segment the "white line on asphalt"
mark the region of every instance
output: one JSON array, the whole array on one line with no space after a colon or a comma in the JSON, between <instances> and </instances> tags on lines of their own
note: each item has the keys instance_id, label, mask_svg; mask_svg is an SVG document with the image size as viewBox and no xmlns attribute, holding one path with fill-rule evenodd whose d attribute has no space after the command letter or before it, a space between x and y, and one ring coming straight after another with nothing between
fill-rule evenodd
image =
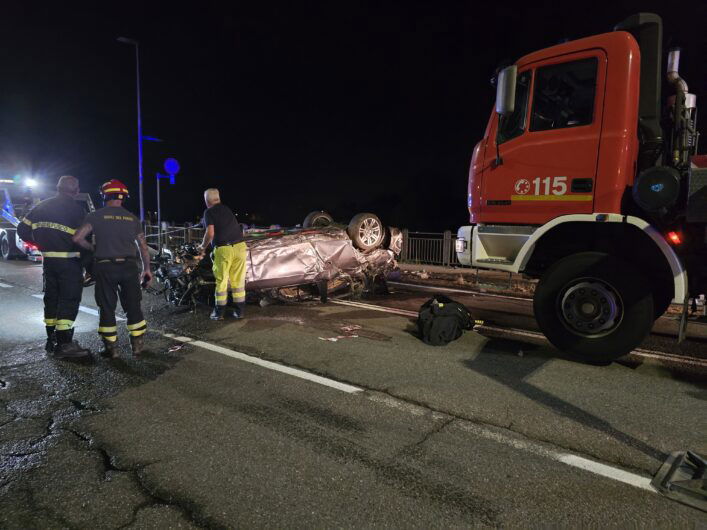
<instances>
[{"instance_id":1,"label":"white line on asphalt","mask_svg":"<svg viewBox=\"0 0 707 530\"><path fill-rule=\"evenodd\" d=\"M4 283L0 283L0 288L11 288L14 286L10 285Z\"/></svg>"},{"instance_id":2,"label":"white line on asphalt","mask_svg":"<svg viewBox=\"0 0 707 530\"><path fill-rule=\"evenodd\" d=\"M428 286L391 281L386 281L390 285L410 288L414 290L433 291L447 292L477 296L490 297L514 300L519 300L527 302L532 302L532 298L516 297L506 295L494 294L485 292L473 291L451 288Z\"/></svg>"},{"instance_id":3,"label":"white line on asphalt","mask_svg":"<svg viewBox=\"0 0 707 530\"><path fill-rule=\"evenodd\" d=\"M203 348L236 359L263 367L272 370L293 376L313 382L348 393L354 393L363 392L362 388L347 384L331 379L313 374L303 370L293 368L239 352L220 346L191 338L163 332L163 336L179 341Z\"/></svg>"},{"instance_id":4,"label":"white line on asphalt","mask_svg":"<svg viewBox=\"0 0 707 530\"><path fill-rule=\"evenodd\" d=\"M82 306L79 306L79 311L95 316L99 316L99 312L96 309L84 306L80 305ZM43 299L43 295L37 294L33 294L32 297L40 299ZM122 317L117 316L116 319L118 321L125 321L126 319Z\"/></svg>"},{"instance_id":5,"label":"white line on asphalt","mask_svg":"<svg viewBox=\"0 0 707 530\"><path fill-rule=\"evenodd\" d=\"M529 452L552 459L567 465L574 467L651 492L656 493L655 489L650 485L651 479L647 477L633 473L570 453L557 452L527 440L507 436L500 432L485 428L467 421L462 420L459 424L466 431L520 450Z\"/></svg>"},{"instance_id":6,"label":"white line on asphalt","mask_svg":"<svg viewBox=\"0 0 707 530\"><path fill-rule=\"evenodd\" d=\"M630 472L575 455L559 453L555 455L555 459L565 464L575 467L618 481L628 484L637 488L643 489L655 493L656 491L651 484L651 479Z\"/></svg>"}]
</instances>

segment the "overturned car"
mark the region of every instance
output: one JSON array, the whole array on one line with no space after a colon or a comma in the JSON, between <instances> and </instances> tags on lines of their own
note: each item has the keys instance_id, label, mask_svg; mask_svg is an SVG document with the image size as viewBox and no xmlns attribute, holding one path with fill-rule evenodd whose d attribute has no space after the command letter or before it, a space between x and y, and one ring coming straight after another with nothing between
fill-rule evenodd
<instances>
[{"instance_id":1,"label":"overturned car","mask_svg":"<svg viewBox=\"0 0 707 530\"><path fill-rule=\"evenodd\" d=\"M328 214L320 211L309 214L301 227L275 230L251 229L244 232L247 246L246 289L249 300L259 299L263 305L273 300L298 301L319 298L324 301L331 295L360 295L378 288L385 289L385 276L397 267L396 257L402 249L402 235L399 229L384 226L378 217L371 213L357 214L347 226L336 225ZM169 302L176 305L212 304L215 284L210 256L200 257L194 245L184 245L174 252L156 258L156 275L162 286L160 290Z\"/></svg>"}]
</instances>

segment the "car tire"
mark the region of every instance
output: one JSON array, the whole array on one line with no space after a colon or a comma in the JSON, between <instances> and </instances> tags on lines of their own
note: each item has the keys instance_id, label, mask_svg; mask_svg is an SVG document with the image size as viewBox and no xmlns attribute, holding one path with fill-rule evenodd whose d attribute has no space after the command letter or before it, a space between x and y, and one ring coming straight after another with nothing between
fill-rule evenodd
<instances>
[{"instance_id":1,"label":"car tire","mask_svg":"<svg viewBox=\"0 0 707 530\"><path fill-rule=\"evenodd\" d=\"M313 211L306 216L302 224L302 228L320 228L325 227L331 225L334 221L331 215L324 211Z\"/></svg>"},{"instance_id":2,"label":"car tire","mask_svg":"<svg viewBox=\"0 0 707 530\"><path fill-rule=\"evenodd\" d=\"M534 297L534 308L535 316L541 330L552 344L571 358L593 363L606 363L625 355L639 345L650 332L654 321L654 302L649 282L640 272L621 259L599 252L582 252L565 257L554 264L544 273L537 286Z\"/></svg>"},{"instance_id":3,"label":"car tire","mask_svg":"<svg viewBox=\"0 0 707 530\"><path fill-rule=\"evenodd\" d=\"M2 259L7 260L11 259L11 255L9 241L6 233L0 234L0 255Z\"/></svg>"},{"instance_id":4,"label":"car tire","mask_svg":"<svg viewBox=\"0 0 707 530\"><path fill-rule=\"evenodd\" d=\"M347 232L356 247L360 250L367 252L376 249L382 245L386 236L386 230L378 217L371 213L360 213L353 217L347 228Z\"/></svg>"},{"instance_id":5,"label":"car tire","mask_svg":"<svg viewBox=\"0 0 707 530\"><path fill-rule=\"evenodd\" d=\"M386 235L384 239L383 246L385 248L392 251L395 255L399 255L402 250L402 233L400 229L395 227L386 227Z\"/></svg>"}]
</instances>

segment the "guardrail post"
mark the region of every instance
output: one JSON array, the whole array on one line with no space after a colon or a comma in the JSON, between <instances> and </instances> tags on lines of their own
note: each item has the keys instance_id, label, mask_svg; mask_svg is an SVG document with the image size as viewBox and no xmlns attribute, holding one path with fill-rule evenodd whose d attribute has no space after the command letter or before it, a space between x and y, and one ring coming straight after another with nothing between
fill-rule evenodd
<instances>
[{"instance_id":1,"label":"guardrail post","mask_svg":"<svg viewBox=\"0 0 707 530\"><path fill-rule=\"evenodd\" d=\"M409 229L402 229L402 242L401 261L408 261L409 257Z\"/></svg>"},{"instance_id":2,"label":"guardrail post","mask_svg":"<svg viewBox=\"0 0 707 530\"><path fill-rule=\"evenodd\" d=\"M451 231L446 230L443 235L443 266L450 266L451 260L452 246L451 242L452 240L451 235Z\"/></svg>"}]
</instances>

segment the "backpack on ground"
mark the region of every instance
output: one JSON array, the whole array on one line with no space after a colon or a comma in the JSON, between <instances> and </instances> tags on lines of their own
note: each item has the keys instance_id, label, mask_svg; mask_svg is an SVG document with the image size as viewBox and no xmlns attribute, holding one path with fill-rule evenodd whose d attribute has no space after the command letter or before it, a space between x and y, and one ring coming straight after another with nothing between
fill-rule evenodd
<instances>
[{"instance_id":1,"label":"backpack on ground","mask_svg":"<svg viewBox=\"0 0 707 530\"><path fill-rule=\"evenodd\" d=\"M438 346L445 345L461 336L464 330L471 330L475 322L465 306L443 295L437 295L421 305L417 321L419 336L426 344Z\"/></svg>"}]
</instances>

